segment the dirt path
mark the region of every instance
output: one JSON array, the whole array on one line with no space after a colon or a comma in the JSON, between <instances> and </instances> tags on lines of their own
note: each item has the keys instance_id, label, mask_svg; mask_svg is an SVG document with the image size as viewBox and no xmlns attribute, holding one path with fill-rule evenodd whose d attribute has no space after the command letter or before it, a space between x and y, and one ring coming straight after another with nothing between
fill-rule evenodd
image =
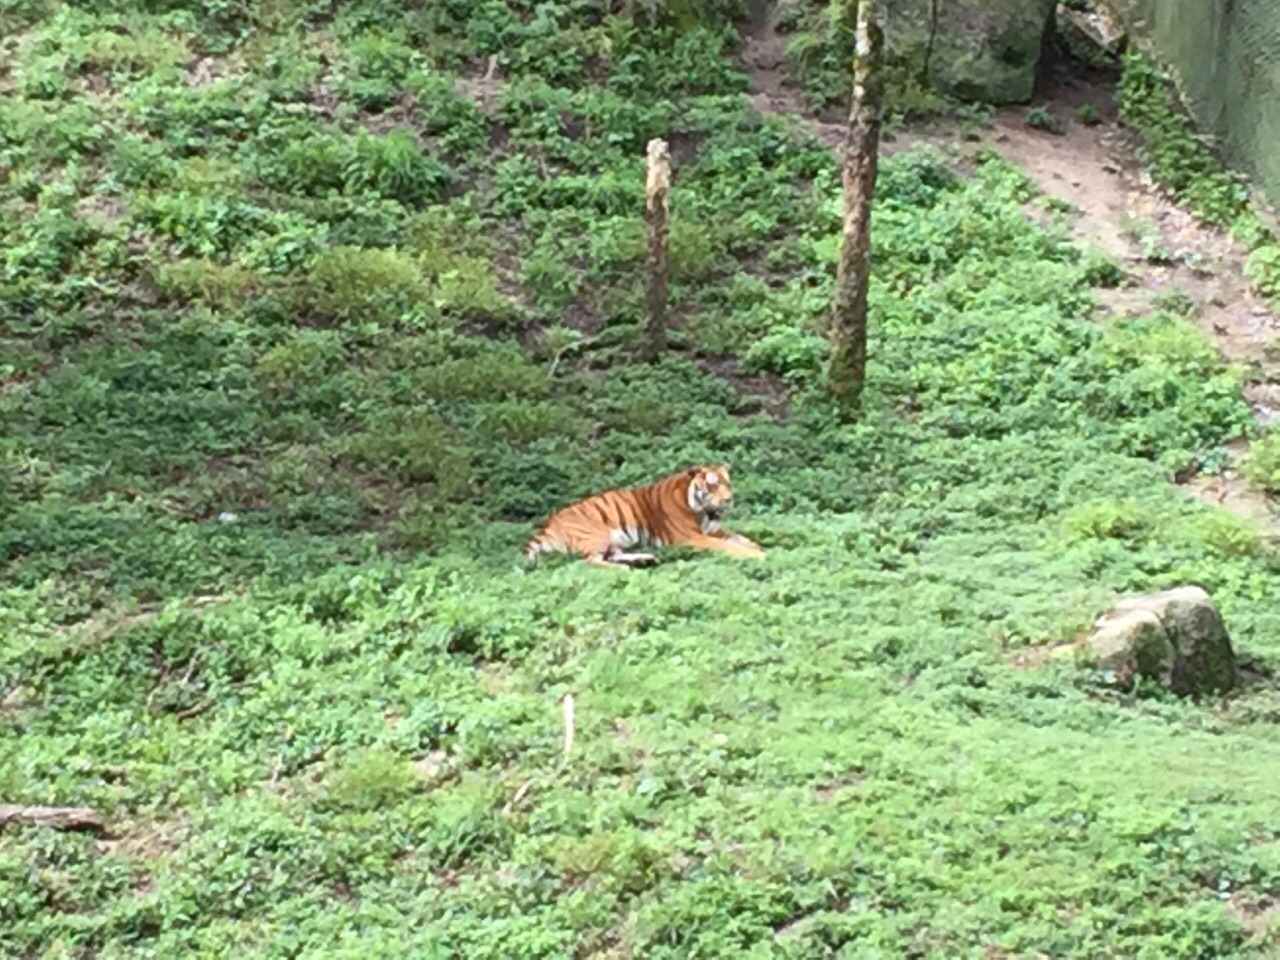
<instances>
[{"instance_id":1,"label":"dirt path","mask_svg":"<svg viewBox=\"0 0 1280 960\"><path fill-rule=\"evenodd\" d=\"M963 141L957 125L931 124L921 129L898 130L883 146L887 155L921 142L958 145L965 155L985 145L1025 171L1044 194L1071 204L1067 225L1078 242L1092 245L1114 258L1129 275L1123 286L1101 292L1104 309L1113 317L1151 314L1163 298L1182 293L1194 307L1189 317L1217 343L1225 359L1247 367L1245 397L1261 422L1280 420L1280 320L1253 289L1243 272L1246 252L1227 235L1199 224L1189 213L1160 195L1140 165L1130 135L1117 121L1109 83L1103 78L1082 78L1060 74L1052 77L1036 99L1056 120L1057 134L1029 126L1026 107L1000 110L978 141ZM757 111L801 116L821 141L838 150L845 128L839 117L811 117L800 95L783 84L782 64L787 39L773 28L774 3L756 0L744 34L742 55L752 74L749 95ZM1188 491L1258 523L1262 534L1280 540L1280 516L1267 498L1249 489L1231 464L1221 474L1188 480ZM1092 127L1077 121L1075 112L1089 103L1100 120ZM1247 444L1240 442L1228 446L1234 462L1247 453Z\"/></svg>"},{"instance_id":2,"label":"dirt path","mask_svg":"<svg viewBox=\"0 0 1280 960\"><path fill-rule=\"evenodd\" d=\"M1077 211L1067 219L1073 234L1118 259L1130 277L1123 286L1101 292L1104 306L1112 316L1136 316L1153 312L1162 298L1180 291L1194 305L1190 318L1215 341L1225 359L1244 365L1248 373L1243 395L1262 423L1280 418L1280 364L1273 352L1280 321L1244 276L1245 251L1224 233L1201 226L1189 213L1159 194L1137 160L1132 142L1115 121L1089 127L1071 122L1060 136L1028 127L1024 111L1008 110L996 115L989 144L1027 172L1045 194L1070 202ZM1268 539L1280 539L1280 515L1271 500L1246 485L1237 467L1247 453L1247 443L1238 440L1228 445L1231 462L1221 474L1192 477L1183 484L1189 492L1255 522ZM1095 93L1108 98L1105 88Z\"/></svg>"}]
</instances>

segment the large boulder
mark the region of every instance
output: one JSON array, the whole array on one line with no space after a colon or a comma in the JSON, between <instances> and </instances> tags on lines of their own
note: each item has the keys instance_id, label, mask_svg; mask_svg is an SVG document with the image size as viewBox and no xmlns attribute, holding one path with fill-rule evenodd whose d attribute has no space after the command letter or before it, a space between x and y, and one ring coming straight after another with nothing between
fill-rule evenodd
<instances>
[{"instance_id":1,"label":"large boulder","mask_svg":"<svg viewBox=\"0 0 1280 960\"><path fill-rule=\"evenodd\" d=\"M884 0L883 17L889 97L892 101L894 88L922 82L961 99L998 105L1030 101L1045 40L1053 22L1056 0ZM852 65L853 31L847 8L815 0L752 0L757 9L769 9L781 32L800 31L787 47L785 58L792 76L804 76L815 70L834 70L841 76ZM846 108L851 81L851 75L824 92L834 103ZM758 67L773 70L778 63L761 61L759 49L749 57Z\"/></svg>"},{"instance_id":2,"label":"large boulder","mask_svg":"<svg viewBox=\"0 0 1280 960\"><path fill-rule=\"evenodd\" d=\"M929 61L930 80L940 89L965 100L988 102L994 104L1021 103L1031 99L1045 37L1053 19L1056 0L955 0L947 3L935 3L939 17Z\"/></svg>"},{"instance_id":3,"label":"large boulder","mask_svg":"<svg viewBox=\"0 0 1280 960\"><path fill-rule=\"evenodd\" d=\"M1184 586L1161 592L1124 599L1098 618L1089 637L1073 650L1090 664L1113 673L1119 686L1128 687L1138 675L1153 679L1179 695L1219 693L1232 689L1238 681L1236 661L1228 633L1217 608L1205 590L1195 586Z\"/></svg>"},{"instance_id":4,"label":"large boulder","mask_svg":"<svg viewBox=\"0 0 1280 960\"><path fill-rule=\"evenodd\" d=\"M885 16L885 37L889 61L916 76L925 75L937 89L964 100L997 105L1030 101L1046 35L1053 21L1056 0L887 0Z\"/></svg>"}]
</instances>

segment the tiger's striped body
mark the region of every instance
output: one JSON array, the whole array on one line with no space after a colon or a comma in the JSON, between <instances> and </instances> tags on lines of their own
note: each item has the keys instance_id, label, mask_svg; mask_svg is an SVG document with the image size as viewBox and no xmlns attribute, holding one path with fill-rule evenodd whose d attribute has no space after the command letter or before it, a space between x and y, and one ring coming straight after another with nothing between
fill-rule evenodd
<instances>
[{"instance_id":1,"label":"tiger's striped body","mask_svg":"<svg viewBox=\"0 0 1280 960\"><path fill-rule=\"evenodd\" d=\"M733 497L728 467L695 467L661 479L647 486L607 491L568 505L550 516L525 547L526 558L534 561L540 553L577 553L590 563L607 566L644 566L657 562L653 554L625 552L633 546L687 546L700 549L717 550L740 556L763 557L763 548L744 537L727 532L719 524Z\"/></svg>"}]
</instances>

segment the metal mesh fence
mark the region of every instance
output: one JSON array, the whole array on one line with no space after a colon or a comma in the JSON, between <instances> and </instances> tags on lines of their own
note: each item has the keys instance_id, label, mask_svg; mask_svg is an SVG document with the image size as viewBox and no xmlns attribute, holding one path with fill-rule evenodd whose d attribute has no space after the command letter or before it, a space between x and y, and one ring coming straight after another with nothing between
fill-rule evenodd
<instances>
[{"instance_id":1,"label":"metal mesh fence","mask_svg":"<svg viewBox=\"0 0 1280 960\"><path fill-rule=\"evenodd\" d=\"M1226 163L1250 176L1272 205L1280 205L1280 0L1118 0L1131 31L1175 73L1188 108L1202 129L1218 138Z\"/></svg>"}]
</instances>

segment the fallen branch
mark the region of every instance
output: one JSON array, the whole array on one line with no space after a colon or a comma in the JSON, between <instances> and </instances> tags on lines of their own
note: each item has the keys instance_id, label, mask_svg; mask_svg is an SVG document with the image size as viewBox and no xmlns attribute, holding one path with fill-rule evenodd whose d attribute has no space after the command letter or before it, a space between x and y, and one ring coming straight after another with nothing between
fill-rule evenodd
<instances>
[{"instance_id":1,"label":"fallen branch","mask_svg":"<svg viewBox=\"0 0 1280 960\"><path fill-rule=\"evenodd\" d=\"M502 813L506 815L510 814L514 809L527 794L534 783L534 779L530 779L523 782L509 802L503 806Z\"/></svg>"},{"instance_id":2,"label":"fallen branch","mask_svg":"<svg viewBox=\"0 0 1280 960\"><path fill-rule=\"evenodd\" d=\"M83 830L99 832L105 830L105 823L101 815L91 808L6 805L0 805L0 829L13 824L34 824L60 830Z\"/></svg>"},{"instance_id":3,"label":"fallen branch","mask_svg":"<svg viewBox=\"0 0 1280 960\"><path fill-rule=\"evenodd\" d=\"M190 707L178 711L174 714L176 721L183 721L197 716L206 712L214 706L216 701L211 698L208 698Z\"/></svg>"},{"instance_id":4,"label":"fallen branch","mask_svg":"<svg viewBox=\"0 0 1280 960\"><path fill-rule=\"evenodd\" d=\"M562 359L569 351L586 348L592 346L600 340L600 335L587 338L581 338L565 344L555 350L551 362L548 372L548 379L553 378Z\"/></svg>"},{"instance_id":5,"label":"fallen branch","mask_svg":"<svg viewBox=\"0 0 1280 960\"><path fill-rule=\"evenodd\" d=\"M57 627L53 633L59 637L79 633L88 633L100 640L110 639L118 634L154 621L165 611L165 605L157 603L147 603L136 606L131 610L116 609L100 611L96 616ZM229 602L239 596L238 591L214 595L200 595L181 601L181 606L192 612L202 610L208 607Z\"/></svg>"}]
</instances>

